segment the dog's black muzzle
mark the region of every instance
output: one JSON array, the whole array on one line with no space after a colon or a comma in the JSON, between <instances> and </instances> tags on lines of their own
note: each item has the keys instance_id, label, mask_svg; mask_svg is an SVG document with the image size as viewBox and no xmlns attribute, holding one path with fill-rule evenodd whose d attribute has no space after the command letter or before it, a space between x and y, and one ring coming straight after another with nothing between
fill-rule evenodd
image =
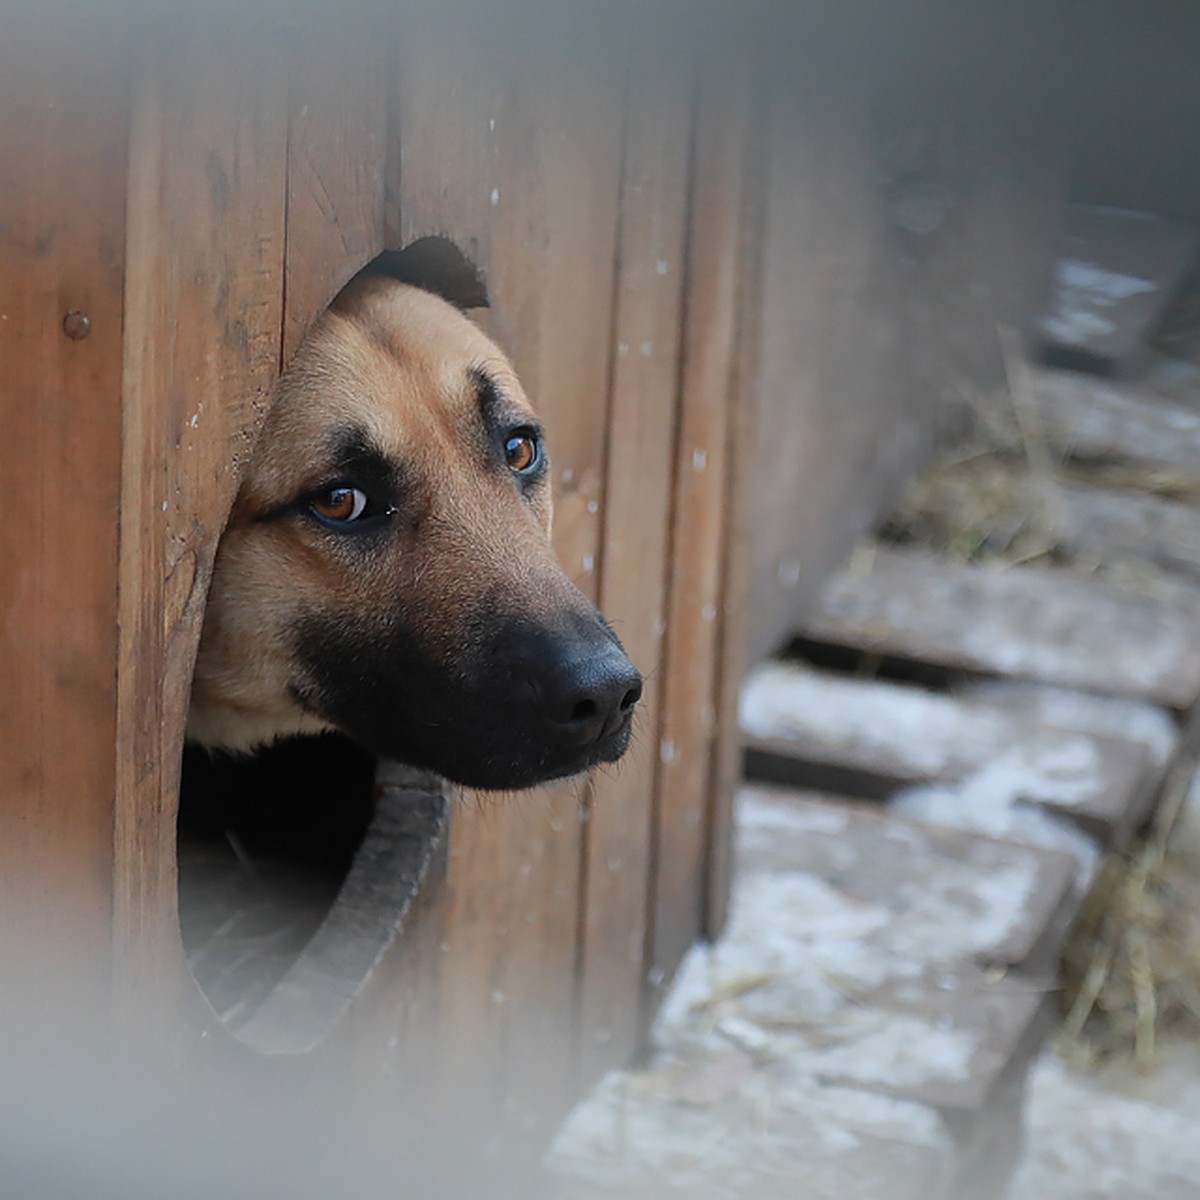
<instances>
[{"instance_id":1,"label":"dog's black muzzle","mask_svg":"<svg viewBox=\"0 0 1200 1200\"><path fill-rule=\"evenodd\" d=\"M579 597L581 603L547 622L503 615L493 609L469 623L462 639L442 638L436 658L412 634L393 628L370 642L346 624L313 617L303 623L296 645L309 678L294 690L301 702L379 755L436 772L466 786L496 790L519 789L578 774L596 764L619 760L629 744L634 710L643 690L641 677L598 612Z\"/></svg>"}]
</instances>

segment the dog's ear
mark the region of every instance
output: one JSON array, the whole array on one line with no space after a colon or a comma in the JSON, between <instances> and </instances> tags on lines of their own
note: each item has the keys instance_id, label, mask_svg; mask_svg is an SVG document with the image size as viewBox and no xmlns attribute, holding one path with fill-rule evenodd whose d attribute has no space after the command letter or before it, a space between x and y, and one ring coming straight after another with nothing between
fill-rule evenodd
<instances>
[{"instance_id":1,"label":"dog's ear","mask_svg":"<svg viewBox=\"0 0 1200 1200\"><path fill-rule=\"evenodd\" d=\"M443 237L430 236L419 239L400 251L384 251L362 270L361 275L384 275L433 293L461 309L488 307L489 302L485 285L476 267L453 242Z\"/></svg>"}]
</instances>

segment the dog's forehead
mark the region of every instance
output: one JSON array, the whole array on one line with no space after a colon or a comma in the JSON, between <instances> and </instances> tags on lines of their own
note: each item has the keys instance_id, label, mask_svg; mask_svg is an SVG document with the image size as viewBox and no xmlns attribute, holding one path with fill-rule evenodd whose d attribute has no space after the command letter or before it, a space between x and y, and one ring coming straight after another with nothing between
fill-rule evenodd
<instances>
[{"instance_id":1,"label":"dog's forehead","mask_svg":"<svg viewBox=\"0 0 1200 1200\"><path fill-rule=\"evenodd\" d=\"M382 453L408 456L421 446L431 452L436 445L472 437L486 408L511 418L533 417L533 410L511 365L495 343L466 317L438 297L392 280L374 280L351 286L308 334L281 384L279 403L270 423L281 441L310 448L337 443L339 431L351 428L365 432Z\"/></svg>"},{"instance_id":2,"label":"dog's forehead","mask_svg":"<svg viewBox=\"0 0 1200 1200\"><path fill-rule=\"evenodd\" d=\"M441 383L445 391L458 391L474 371L481 369L495 379L516 404L528 404L511 365L496 344L466 316L436 295L392 280L379 280L350 292L337 309L366 337L385 352L385 363L409 374Z\"/></svg>"}]
</instances>

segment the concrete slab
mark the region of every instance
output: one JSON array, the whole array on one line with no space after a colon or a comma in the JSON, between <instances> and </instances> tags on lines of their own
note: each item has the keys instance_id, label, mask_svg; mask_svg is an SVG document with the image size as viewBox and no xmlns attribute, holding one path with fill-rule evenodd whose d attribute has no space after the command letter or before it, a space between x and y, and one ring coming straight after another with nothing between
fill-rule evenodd
<instances>
[{"instance_id":1,"label":"concrete slab","mask_svg":"<svg viewBox=\"0 0 1200 1200\"><path fill-rule=\"evenodd\" d=\"M1065 858L1013 844L936 829L783 791L748 788L740 800L740 882L728 938L706 958L689 960L661 1016L666 1029L686 1027L696 1013L735 1017L760 1031L766 1053L791 1059L817 1078L920 1101L946 1110L977 1111L1025 1038L1041 1006L1045 980L1013 976L1040 931L1056 919L1068 891L1070 874Z\"/></svg>"},{"instance_id":2,"label":"concrete slab","mask_svg":"<svg viewBox=\"0 0 1200 1200\"><path fill-rule=\"evenodd\" d=\"M1070 1069L1047 1051L1031 1074L1025 1153L1008 1192L1008 1200L1100 1200L1192 1200L1200 1194L1200 1140L1196 1136L1196 1114L1200 1109L1200 1056L1194 1043L1182 1042L1165 1045L1163 1061L1155 1072L1138 1071L1125 1064L1116 1064L1103 1071L1082 1073Z\"/></svg>"},{"instance_id":3,"label":"concrete slab","mask_svg":"<svg viewBox=\"0 0 1200 1200\"><path fill-rule=\"evenodd\" d=\"M1062 512L1068 524L1067 539L1073 553L1100 561L1129 560L1144 562L1200 584L1200 508L1149 493L1063 486L1058 491Z\"/></svg>"},{"instance_id":4,"label":"concrete slab","mask_svg":"<svg viewBox=\"0 0 1200 1200\"><path fill-rule=\"evenodd\" d=\"M1200 413L1193 407L1170 402L1145 388L1096 379L1092 376L1057 370L1030 370L1032 397L1046 438L1059 454L1079 459L1132 463L1169 470L1185 482L1200 479Z\"/></svg>"},{"instance_id":5,"label":"concrete slab","mask_svg":"<svg viewBox=\"0 0 1200 1200\"><path fill-rule=\"evenodd\" d=\"M882 681L823 673L798 662L771 662L754 669L743 687L740 712L749 776L795 786L813 786L832 776L840 779L842 790L868 796L891 795L914 783L963 781L989 767L992 779L1003 773L1013 804L1035 804L1062 814L1111 846L1122 847L1145 818L1159 776L1143 743L1108 732L1061 729L1017 709ZM1019 838L1013 828L985 831Z\"/></svg>"},{"instance_id":6,"label":"concrete slab","mask_svg":"<svg viewBox=\"0 0 1200 1200\"><path fill-rule=\"evenodd\" d=\"M1069 207L1048 311L1039 323L1047 360L1114 374L1136 370L1144 359L1148 346L1200 250L1200 232L1193 226L1144 212L1077 204Z\"/></svg>"},{"instance_id":7,"label":"concrete slab","mask_svg":"<svg viewBox=\"0 0 1200 1200\"><path fill-rule=\"evenodd\" d=\"M1020 567L1001 571L942 561L925 553L880 547L831 579L803 632L810 639L983 674L1023 678L1110 694L1128 695L1181 709L1190 708L1200 694L1200 590L1180 587L1152 597L1065 572ZM866 559L870 569L856 566Z\"/></svg>"},{"instance_id":8,"label":"concrete slab","mask_svg":"<svg viewBox=\"0 0 1200 1200\"><path fill-rule=\"evenodd\" d=\"M619 1197L623 1200L655 1200L676 1195L695 1200L871 1200L924 1200L945 1195L955 1156L951 1141L937 1114L926 1106L825 1086L781 1063L755 1068L744 1053L727 1047L723 1050L662 1057L649 1072L611 1074L573 1115L560 1134L546 1164L556 1180L550 1192L556 1200Z\"/></svg>"},{"instance_id":9,"label":"concrete slab","mask_svg":"<svg viewBox=\"0 0 1200 1200\"><path fill-rule=\"evenodd\" d=\"M1003 710L1036 726L1047 726L1135 742L1142 746L1155 769L1162 770L1167 766L1180 743L1180 728L1170 714L1157 705L1124 697L1098 695L1031 681L988 679L970 683L959 693L964 700L980 702L993 709Z\"/></svg>"},{"instance_id":10,"label":"concrete slab","mask_svg":"<svg viewBox=\"0 0 1200 1200\"><path fill-rule=\"evenodd\" d=\"M1010 1164L1017 1111L1013 1092L1045 1029L1047 979L1028 968L1036 932L1054 922L1066 892L1067 867L1060 856L841 806L814 795L747 787L740 802L737 888L728 933L713 949L696 948L686 959L654 1030L655 1055L646 1071L613 1075L574 1113L550 1156L561 1200L600 1196L783 1197L807 1196L893 1200L960 1197L965 1163L977 1177L996 1175L995 1148L1008 1146L1000 1172Z\"/></svg>"}]
</instances>

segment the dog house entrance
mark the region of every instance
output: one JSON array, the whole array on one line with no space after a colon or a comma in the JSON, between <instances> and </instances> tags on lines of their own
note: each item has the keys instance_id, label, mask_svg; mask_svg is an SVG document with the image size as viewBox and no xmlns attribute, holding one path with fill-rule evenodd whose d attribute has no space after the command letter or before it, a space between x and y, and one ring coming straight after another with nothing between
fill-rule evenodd
<instances>
[{"instance_id":1,"label":"dog house entrance","mask_svg":"<svg viewBox=\"0 0 1200 1200\"><path fill-rule=\"evenodd\" d=\"M192 975L218 1016L235 1036L264 1052L300 1053L317 1044L349 1004L404 923L419 888L444 860L448 805L440 779L372 757L343 736L332 735L287 740L251 756L229 756L189 746L184 752L177 841L181 937ZM425 236L399 251L386 251L364 267L433 291L462 308L487 307L487 292L476 266L449 239Z\"/></svg>"},{"instance_id":2,"label":"dog house entrance","mask_svg":"<svg viewBox=\"0 0 1200 1200\"><path fill-rule=\"evenodd\" d=\"M184 755L177 842L181 936L188 964L199 987L230 1033L263 1052L300 1053L315 1046L335 1023L400 930L414 898L444 846L446 802L439 779L375 760L347 739L330 735L283 742L251 757L231 757L188 746Z\"/></svg>"}]
</instances>

